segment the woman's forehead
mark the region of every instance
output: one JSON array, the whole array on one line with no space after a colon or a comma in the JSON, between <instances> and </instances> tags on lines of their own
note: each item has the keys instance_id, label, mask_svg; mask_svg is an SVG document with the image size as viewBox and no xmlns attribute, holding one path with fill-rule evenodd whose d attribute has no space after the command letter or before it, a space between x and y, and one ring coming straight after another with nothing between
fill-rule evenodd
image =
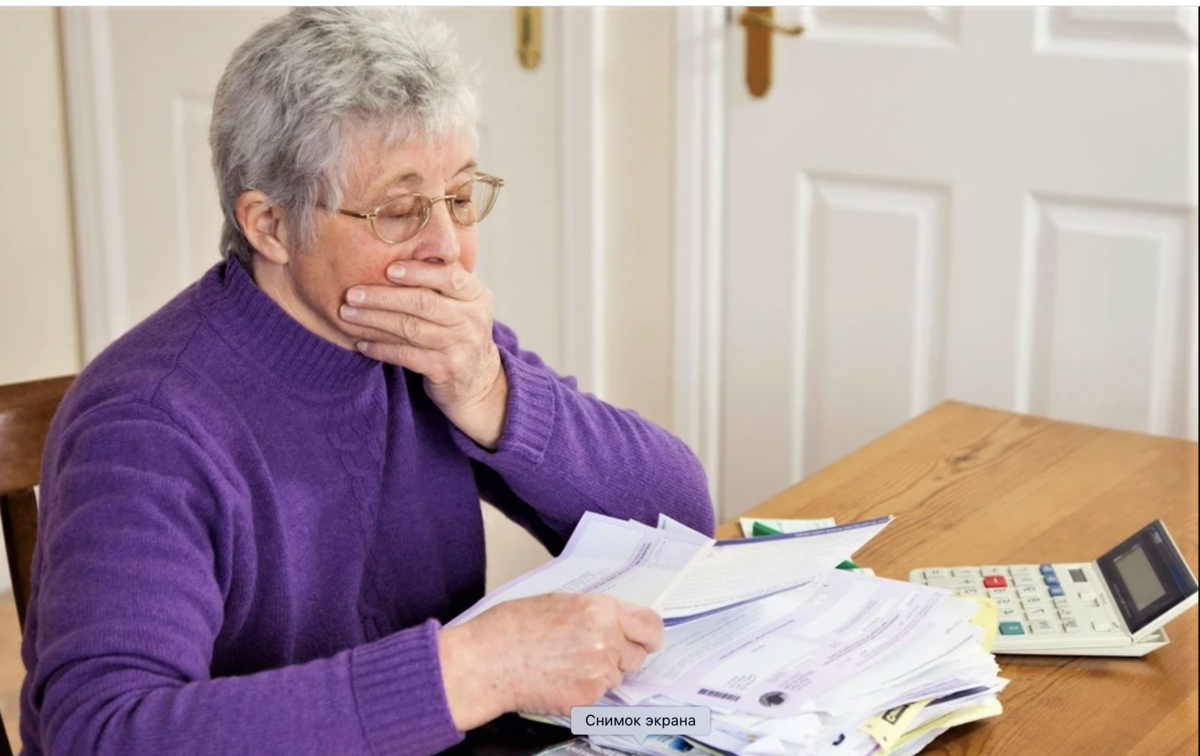
<instances>
[{"instance_id":1,"label":"woman's forehead","mask_svg":"<svg viewBox=\"0 0 1200 756\"><path fill-rule=\"evenodd\" d=\"M352 162L348 185L364 194L379 194L394 187L417 192L424 188L432 188L440 191L446 182L475 167L475 154L473 141L468 136L459 134L442 136L416 136L389 142L360 133L350 137L349 154Z\"/></svg>"}]
</instances>

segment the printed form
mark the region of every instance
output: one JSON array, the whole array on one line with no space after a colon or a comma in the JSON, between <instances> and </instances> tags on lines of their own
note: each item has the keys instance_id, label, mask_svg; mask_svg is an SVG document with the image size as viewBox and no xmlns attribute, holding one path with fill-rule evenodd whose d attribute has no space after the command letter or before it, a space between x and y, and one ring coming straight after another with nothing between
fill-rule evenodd
<instances>
[{"instance_id":1,"label":"printed form","mask_svg":"<svg viewBox=\"0 0 1200 756\"><path fill-rule=\"evenodd\" d=\"M946 591L830 569L811 585L776 595L693 622L668 628L665 649L649 657L640 671L628 677L615 692L623 699L636 700L656 693L697 704L735 706L740 711L768 717L789 717L800 713L821 693L857 676L901 649L916 651L922 644L913 641L941 635L970 617L976 609L970 602L950 602Z\"/></svg>"},{"instance_id":2,"label":"printed form","mask_svg":"<svg viewBox=\"0 0 1200 756\"><path fill-rule=\"evenodd\" d=\"M806 584L853 555L891 521L890 517L801 533L744 540L716 541L666 518L658 528L588 512L581 520L559 557L495 590L449 624L457 625L505 601L553 592L602 593L657 610L668 625L688 622Z\"/></svg>"}]
</instances>

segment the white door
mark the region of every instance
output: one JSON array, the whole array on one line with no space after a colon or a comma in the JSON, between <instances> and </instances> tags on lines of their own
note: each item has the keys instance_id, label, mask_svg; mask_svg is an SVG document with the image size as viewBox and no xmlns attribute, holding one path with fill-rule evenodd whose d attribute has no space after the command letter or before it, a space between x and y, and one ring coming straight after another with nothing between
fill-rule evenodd
<instances>
[{"instance_id":1,"label":"white door","mask_svg":"<svg viewBox=\"0 0 1200 756\"><path fill-rule=\"evenodd\" d=\"M807 26L803 37L774 37L774 85L764 99L751 98L744 83L745 30L733 24L724 27L725 170L720 405L719 489L725 516L732 516L948 398L1062 419L1144 432L1196 437L1197 9L783 8L778 20Z\"/></svg>"},{"instance_id":2,"label":"white door","mask_svg":"<svg viewBox=\"0 0 1200 756\"><path fill-rule=\"evenodd\" d=\"M88 358L203 274L217 260L221 219L211 171L207 134L214 88L233 50L262 23L284 11L276 8L116 8L64 10L69 101L76 182L78 243L85 344ZM479 161L485 170L505 178L508 185L493 216L481 228L481 274L497 294L497 318L514 327L525 345L562 371L579 375L579 364L566 365L569 345L563 308L574 301L564 293L563 217L567 210L563 195L562 151L573 145L561 138L562 59L558 51L559 11L546 10L543 60L535 71L519 67L512 8L435 11L458 31L464 57L479 64L484 105ZM538 543L487 506L490 581L502 580L539 564L548 557Z\"/></svg>"}]
</instances>

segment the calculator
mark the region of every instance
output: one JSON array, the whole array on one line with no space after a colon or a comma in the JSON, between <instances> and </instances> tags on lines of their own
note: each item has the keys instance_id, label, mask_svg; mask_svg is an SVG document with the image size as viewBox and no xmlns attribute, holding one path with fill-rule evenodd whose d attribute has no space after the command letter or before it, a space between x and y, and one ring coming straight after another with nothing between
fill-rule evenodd
<instances>
[{"instance_id":1,"label":"calculator","mask_svg":"<svg viewBox=\"0 0 1200 756\"><path fill-rule=\"evenodd\" d=\"M1157 519L1093 562L939 567L911 571L910 582L948 589L957 596L992 597L997 604L999 628L993 644L993 653L1083 656L1143 656L1170 643L1165 630L1166 623L1197 604L1197 581L1164 524Z\"/></svg>"}]
</instances>

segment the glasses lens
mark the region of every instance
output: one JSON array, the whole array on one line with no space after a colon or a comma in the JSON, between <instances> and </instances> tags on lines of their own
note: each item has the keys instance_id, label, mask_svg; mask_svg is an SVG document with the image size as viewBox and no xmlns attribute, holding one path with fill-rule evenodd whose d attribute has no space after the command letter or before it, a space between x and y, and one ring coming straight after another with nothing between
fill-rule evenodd
<instances>
[{"instance_id":1,"label":"glasses lens","mask_svg":"<svg viewBox=\"0 0 1200 756\"><path fill-rule=\"evenodd\" d=\"M474 225L484 219L494 206L498 193L499 187L496 182L488 177L482 177L465 184L456 194L456 198L451 201L454 214L457 221L464 226Z\"/></svg>"},{"instance_id":2,"label":"glasses lens","mask_svg":"<svg viewBox=\"0 0 1200 756\"><path fill-rule=\"evenodd\" d=\"M414 195L406 195L397 198L379 208L375 220L376 233L386 241L396 243L405 241L418 233L423 224L427 210L426 204Z\"/></svg>"}]
</instances>

